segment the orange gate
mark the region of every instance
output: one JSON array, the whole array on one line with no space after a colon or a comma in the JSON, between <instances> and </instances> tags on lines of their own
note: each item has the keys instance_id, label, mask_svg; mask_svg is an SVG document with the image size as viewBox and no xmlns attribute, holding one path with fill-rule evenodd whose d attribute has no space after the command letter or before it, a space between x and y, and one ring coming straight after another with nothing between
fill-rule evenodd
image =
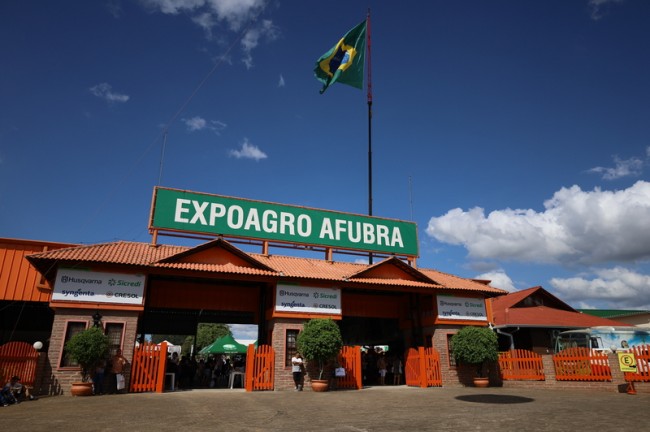
<instances>
[{"instance_id":1,"label":"orange gate","mask_svg":"<svg viewBox=\"0 0 650 432\"><path fill-rule=\"evenodd\" d=\"M528 350L518 349L513 349L508 351L499 353L498 362L500 374L503 380L545 380L543 361L541 355Z\"/></svg>"},{"instance_id":2,"label":"orange gate","mask_svg":"<svg viewBox=\"0 0 650 432\"><path fill-rule=\"evenodd\" d=\"M248 346L246 362L246 372L245 379L246 383L245 387L247 391L274 390L275 355L273 348L268 345L261 345L256 349L252 343Z\"/></svg>"},{"instance_id":3,"label":"orange gate","mask_svg":"<svg viewBox=\"0 0 650 432\"><path fill-rule=\"evenodd\" d=\"M147 342L135 347L133 357L130 380L130 392L154 392L162 393L164 389L165 373L167 354L167 343L163 342L159 345Z\"/></svg>"},{"instance_id":4,"label":"orange gate","mask_svg":"<svg viewBox=\"0 0 650 432\"><path fill-rule=\"evenodd\" d=\"M361 346L344 346L339 354L337 359L339 366L345 369L345 376L341 377L337 377L337 388L348 389L362 389L362 382L361 359Z\"/></svg>"},{"instance_id":5,"label":"orange gate","mask_svg":"<svg viewBox=\"0 0 650 432\"><path fill-rule=\"evenodd\" d=\"M435 386L442 386L442 376L440 366L440 357L438 351L431 347L430 348L418 347L417 349L411 348L407 351L405 365L405 379L408 386L430 387Z\"/></svg>"},{"instance_id":6,"label":"orange gate","mask_svg":"<svg viewBox=\"0 0 650 432\"><path fill-rule=\"evenodd\" d=\"M553 356L553 360L556 373L556 380L561 381L612 381L612 376L608 356L590 349L581 347L575 347L566 349Z\"/></svg>"},{"instance_id":7,"label":"orange gate","mask_svg":"<svg viewBox=\"0 0 650 432\"><path fill-rule=\"evenodd\" d=\"M32 388L34 385L36 374L36 370L39 354L32 345L26 342L8 342L0 347L0 385L4 385L12 376L16 375L21 378L21 383L27 387Z\"/></svg>"}]
</instances>

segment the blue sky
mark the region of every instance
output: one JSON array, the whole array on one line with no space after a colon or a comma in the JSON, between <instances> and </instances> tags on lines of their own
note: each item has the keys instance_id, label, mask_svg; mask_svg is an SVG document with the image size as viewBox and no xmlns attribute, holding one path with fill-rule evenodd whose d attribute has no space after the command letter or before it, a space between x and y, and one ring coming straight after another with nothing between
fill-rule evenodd
<instances>
[{"instance_id":1,"label":"blue sky","mask_svg":"<svg viewBox=\"0 0 650 432\"><path fill-rule=\"evenodd\" d=\"M512 291L540 285L575 307L650 308L650 2L643 0L519 0L393 1L173 0L41 1L7 0L0 7L0 237L92 244L117 240L150 241L147 226L154 185L361 214L367 213L367 93L336 83L322 96L312 71L316 60L372 10L372 31L374 215L418 222L421 255L417 265L463 276L492 279L492 284ZM164 128L168 131L163 159L161 153ZM179 244L179 238L160 238L165 243Z\"/></svg>"}]
</instances>

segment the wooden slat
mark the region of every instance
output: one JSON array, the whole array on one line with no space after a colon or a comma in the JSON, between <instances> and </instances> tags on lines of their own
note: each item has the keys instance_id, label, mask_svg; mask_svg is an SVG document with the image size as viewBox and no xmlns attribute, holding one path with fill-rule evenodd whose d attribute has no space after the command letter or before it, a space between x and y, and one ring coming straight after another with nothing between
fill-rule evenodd
<instances>
[{"instance_id":1,"label":"wooden slat","mask_svg":"<svg viewBox=\"0 0 650 432\"><path fill-rule=\"evenodd\" d=\"M39 354L29 343L23 342L8 342L0 347L0 385L4 385L14 375L21 377L21 383L27 387L33 387L36 376L36 370Z\"/></svg>"}]
</instances>

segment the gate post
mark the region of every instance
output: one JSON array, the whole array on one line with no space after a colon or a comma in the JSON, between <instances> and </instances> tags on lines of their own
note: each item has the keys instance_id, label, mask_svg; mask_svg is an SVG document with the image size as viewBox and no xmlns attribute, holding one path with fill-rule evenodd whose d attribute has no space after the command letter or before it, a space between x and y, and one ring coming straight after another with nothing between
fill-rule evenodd
<instances>
[{"instance_id":1,"label":"gate post","mask_svg":"<svg viewBox=\"0 0 650 432\"><path fill-rule=\"evenodd\" d=\"M245 369L245 389L248 393L253 391L253 375L257 372L255 368L256 358L255 360L256 352L254 344L249 344L247 349L247 353Z\"/></svg>"},{"instance_id":2,"label":"gate post","mask_svg":"<svg viewBox=\"0 0 650 432\"><path fill-rule=\"evenodd\" d=\"M160 345L160 350L158 354L159 355L158 368L156 388L157 393L164 393L164 387L166 376L167 347L167 343L163 341Z\"/></svg>"},{"instance_id":3,"label":"gate post","mask_svg":"<svg viewBox=\"0 0 650 432\"><path fill-rule=\"evenodd\" d=\"M425 348L423 347L418 347L419 357L420 383L420 387L422 388L426 388L427 386L426 359L425 358Z\"/></svg>"}]
</instances>

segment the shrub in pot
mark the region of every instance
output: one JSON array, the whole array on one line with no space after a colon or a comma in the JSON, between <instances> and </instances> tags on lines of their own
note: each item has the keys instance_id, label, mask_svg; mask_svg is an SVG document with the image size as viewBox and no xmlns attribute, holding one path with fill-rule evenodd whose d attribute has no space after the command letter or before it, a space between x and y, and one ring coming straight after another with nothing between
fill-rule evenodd
<instances>
[{"instance_id":1,"label":"shrub in pot","mask_svg":"<svg viewBox=\"0 0 650 432\"><path fill-rule=\"evenodd\" d=\"M343 346L342 337L338 325L331 319L312 319L305 323L302 331L298 334L297 341L297 350L309 361L315 361L318 363L319 373L318 380L323 380L324 369L326 364L337 356Z\"/></svg>"},{"instance_id":2,"label":"shrub in pot","mask_svg":"<svg viewBox=\"0 0 650 432\"><path fill-rule=\"evenodd\" d=\"M451 339L453 354L457 362L469 365L476 367L476 376L480 378L485 378L485 366L487 362L493 362L498 360L498 343L496 334L492 329L485 327L479 327L467 326L458 331Z\"/></svg>"},{"instance_id":3,"label":"shrub in pot","mask_svg":"<svg viewBox=\"0 0 650 432\"><path fill-rule=\"evenodd\" d=\"M81 368L82 383L87 383L91 382L91 373L99 362L101 360L107 357L109 350L109 338L104 334L102 329L98 327L92 327L81 332L73 336L65 345L65 351L73 361L77 362Z\"/></svg>"}]
</instances>

